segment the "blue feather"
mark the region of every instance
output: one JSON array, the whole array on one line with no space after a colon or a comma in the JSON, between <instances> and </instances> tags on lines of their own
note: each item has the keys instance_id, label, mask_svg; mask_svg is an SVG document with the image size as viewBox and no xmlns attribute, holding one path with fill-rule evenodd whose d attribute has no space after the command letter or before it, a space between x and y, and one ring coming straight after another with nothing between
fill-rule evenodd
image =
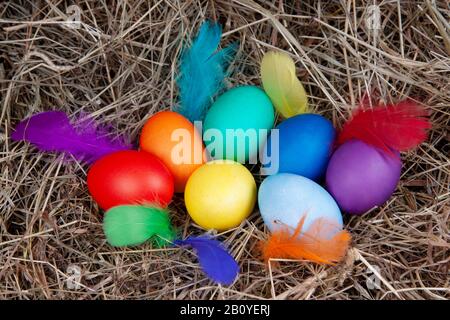
<instances>
[{"instance_id":1,"label":"blue feather","mask_svg":"<svg viewBox=\"0 0 450 320\"><path fill-rule=\"evenodd\" d=\"M237 44L235 43L217 52L220 41L222 30L220 25L206 20L202 25L196 38L192 43L190 47L184 49L180 59L179 74L177 79L180 95L180 105L175 110L193 122L196 121L202 121L215 96L223 89L225 85L224 80L227 76L227 70L229 65L234 58L237 48Z\"/></svg>"},{"instance_id":2,"label":"blue feather","mask_svg":"<svg viewBox=\"0 0 450 320\"><path fill-rule=\"evenodd\" d=\"M189 245L196 251L200 264L203 270L210 279L220 284L229 285L233 283L239 272L239 266L233 257L228 253L220 242L205 236L199 237L189 237L184 240L177 240L173 243L177 245Z\"/></svg>"}]
</instances>

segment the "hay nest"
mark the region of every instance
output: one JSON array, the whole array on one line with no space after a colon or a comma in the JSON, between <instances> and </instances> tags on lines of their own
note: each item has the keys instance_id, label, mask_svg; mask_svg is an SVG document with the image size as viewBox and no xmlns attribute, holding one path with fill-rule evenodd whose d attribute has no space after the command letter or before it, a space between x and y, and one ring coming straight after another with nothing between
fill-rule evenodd
<instances>
[{"instance_id":1,"label":"hay nest","mask_svg":"<svg viewBox=\"0 0 450 320\"><path fill-rule=\"evenodd\" d=\"M0 194L0 297L27 299L267 299L446 299L450 297L449 275L450 247L449 240L450 192L449 131L450 107L449 84L450 60L449 11L445 1L382 2L380 24L369 18L375 15L371 1L254 1L250 0L184 1L167 0L153 1L88 0L79 2L81 23L70 23L78 12L66 2L16 0L0 2L1 179ZM102 213L89 196L86 185L86 166L78 163L64 164L57 155L40 154L26 143L12 143L9 138L13 126L24 117L45 110L63 110L73 115L83 112L91 113L101 122L114 124L120 131L136 139L145 120L156 111L172 107L177 102L176 64L183 42L191 36L205 18L217 20L224 26L223 43L240 40L239 56L229 87L246 83L260 85L258 64L264 52L273 48L285 50L296 60L298 75L304 83L315 111L326 116L339 126L363 97L369 93L382 101L398 101L408 96L416 98L429 108L433 125L428 141L412 152L403 154L404 166L401 181L394 195L386 204L362 217L345 217L346 226L353 236L352 247L344 262L335 267L326 267L300 261L285 261L276 269L267 269L258 258L257 244L266 232L257 210L240 227L221 234L242 267L240 277L231 287L216 286L205 278L189 251L178 249L155 250L149 245L123 249L113 248L106 243L101 227ZM173 220L184 235L202 233L187 216L182 199L179 195L171 206Z\"/></svg>"}]
</instances>

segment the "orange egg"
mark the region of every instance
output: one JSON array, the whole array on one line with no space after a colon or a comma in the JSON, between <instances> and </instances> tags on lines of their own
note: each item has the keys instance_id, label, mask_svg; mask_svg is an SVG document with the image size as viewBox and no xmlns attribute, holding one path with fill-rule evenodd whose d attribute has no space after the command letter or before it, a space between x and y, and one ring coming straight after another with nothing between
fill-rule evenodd
<instances>
[{"instance_id":1,"label":"orange egg","mask_svg":"<svg viewBox=\"0 0 450 320\"><path fill-rule=\"evenodd\" d=\"M191 122L183 116L175 112L169 111L162 111L152 116L145 124L142 130L140 141L140 146L141 150L151 153L160 158L169 169L174 177L175 183L175 192L184 192L186 183L191 174L200 166L206 162L206 154L201 135Z\"/></svg>"}]
</instances>

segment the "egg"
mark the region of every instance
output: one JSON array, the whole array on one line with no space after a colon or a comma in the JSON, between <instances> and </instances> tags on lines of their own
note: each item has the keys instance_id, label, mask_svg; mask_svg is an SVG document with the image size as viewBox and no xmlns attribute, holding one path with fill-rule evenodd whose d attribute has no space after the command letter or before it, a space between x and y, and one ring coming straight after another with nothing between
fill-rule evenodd
<instances>
[{"instance_id":1,"label":"egg","mask_svg":"<svg viewBox=\"0 0 450 320\"><path fill-rule=\"evenodd\" d=\"M326 175L326 187L333 196L343 211L353 214L361 215L376 206L381 205L389 199L395 190L400 178L402 164L398 152L394 152L390 155L379 149L356 139L352 139L342 145L335 151L330 160Z\"/></svg>"},{"instance_id":2,"label":"egg","mask_svg":"<svg viewBox=\"0 0 450 320\"><path fill-rule=\"evenodd\" d=\"M264 222L270 231L274 231L280 226L287 226L294 230L302 218L305 217L304 223L301 230L306 232L315 220L319 219L323 219L336 228L324 229L324 233L333 230L333 234L318 234L318 236L330 237L334 235L334 230L338 231L342 230L343 224L342 216L339 208L336 202L325 189L315 182L307 178L297 175L289 173L280 173L266 177L259 188L258 199L259 209Z\"/></svg>"},{"instance_id":3,"label":"egg","mask_svg":"<svg viewBox=\"0 0 450 320\"><path fill-rule=\"evenodd\" d=\"M217 98L206 115L203 128L204 130L203 136L206 147L210 154L215 159L227 159L245 163L252 159L252 163L256 163L259 148L264 145L268 134L274 123L274 109L271 101L264 91L255 86L241 86L232 89L226 92Z\"/></svg>"},{"instance_id":4,"label":"egg","mask_svg":"<svg viewBox=\"0 0 450 320\"><path fill-rule=\"evenodd\" d=\"M140 138L140 149L153 154L163 161L174 177L175 187L175 192L183 192L187 181L190 175L200 166L205 162L203 141L201 135L191 122L183 116L175 112L167 111L163 111L152 116L145 124L142 130Z\"/></svg>"},{"instance_id":5,"label":"egg","mask_svg":"<svg viewBox=\"0 0 450 320\"><path fill-rule=\"evenodd\" d=\"M87 179L88 189L94 200L98 203L100 207L106 210L114 206L126 204L152 204L166 207L171 200L174 192L174 181L172 175L166 166L155 156L149 153L132 150L126 150L112 153L101 158L94 163L88 172Z\"/></svg>"},{"instance_id":6,"label":"egg","mask_svg":"<svg viewBox=\"0 0 450 320\"><path fill-rule=\"evenodd\" d=\"M187 183L185 191L185 204L188 212L195 223L205 229L215 229L221 231L229 229L238 226L243 220L247 218L252 211L255 205L257 192L256 185L254 178L247 168L241 164L230 160L216 160L207 163L200 167L192 174Z\"/></svg>"},{"instance_id":7,"label":"egg","mask_svg":"<svg viewBox=\"0 0 450 320\"><path fill-rule=\"evenodd\" d=\"M333 144L336 136L336 132L331 122L322 116L315 114L302 114L287 119L279 124L271 134L264 149L262 162L264 174L289 173L300 175L313 180L318 180L324 176L332 151Z\"/></svg>"}]
</instances>

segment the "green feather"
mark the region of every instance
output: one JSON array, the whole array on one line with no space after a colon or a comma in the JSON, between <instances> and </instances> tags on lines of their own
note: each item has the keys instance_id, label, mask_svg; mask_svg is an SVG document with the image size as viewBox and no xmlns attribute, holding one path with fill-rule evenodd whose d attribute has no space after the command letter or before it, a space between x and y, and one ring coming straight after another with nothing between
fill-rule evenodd
<instances>
[{"instance_id":1,"label":"green feather","mask_svg":"<svg viewBox=\"0 0 450 320\"><path fill-rule=\"evenodd\" d=\"M136 205L124 205L111 208L105 214L103 225L104 232L109 243L114 246L130 246L142 244L151 238L157 247L162 247L172 242L175 238L176 234L171 224L167 211L163 209L154 207L148 207Z\"/></svg>"}]
</instances>

